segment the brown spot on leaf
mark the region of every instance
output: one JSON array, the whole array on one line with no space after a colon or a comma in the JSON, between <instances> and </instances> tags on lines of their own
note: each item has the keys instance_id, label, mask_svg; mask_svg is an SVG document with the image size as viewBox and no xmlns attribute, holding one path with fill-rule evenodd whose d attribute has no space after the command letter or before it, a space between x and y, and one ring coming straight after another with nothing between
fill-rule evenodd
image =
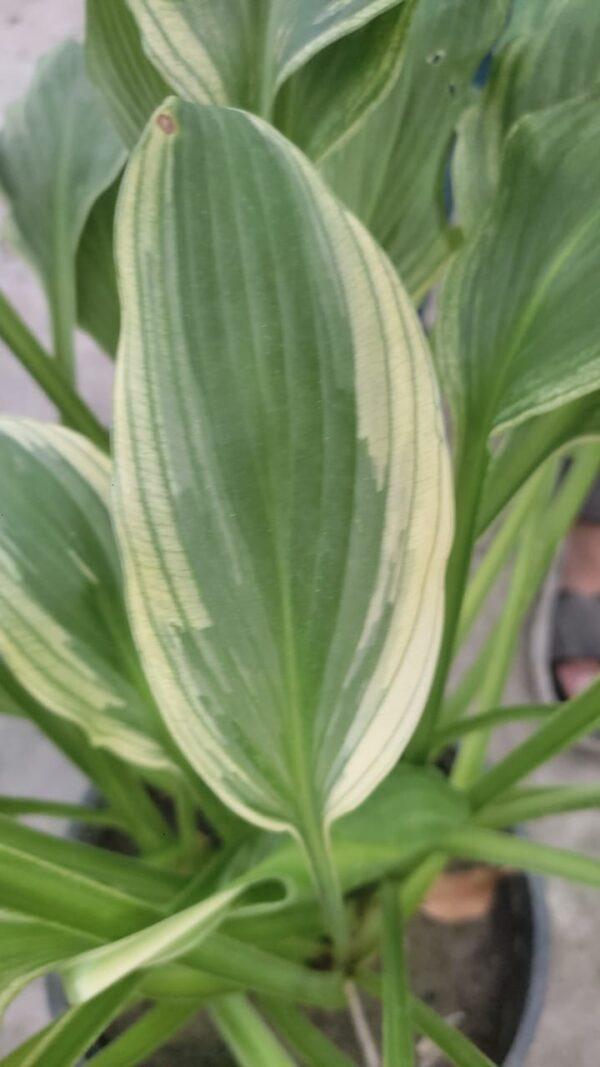
<instances>
[{"instance_id":1,"label":"brown spot on leaf","mask_svg":"<svg viewBox=\"0 0 600 1067\"><path fill-rule=\"evenodd\" d=\"M160 113L156 119L156 123L163 132L168 135L172 134L176 131L177 127L175 120L169 113Z\"/></svg>"}]
</instances>

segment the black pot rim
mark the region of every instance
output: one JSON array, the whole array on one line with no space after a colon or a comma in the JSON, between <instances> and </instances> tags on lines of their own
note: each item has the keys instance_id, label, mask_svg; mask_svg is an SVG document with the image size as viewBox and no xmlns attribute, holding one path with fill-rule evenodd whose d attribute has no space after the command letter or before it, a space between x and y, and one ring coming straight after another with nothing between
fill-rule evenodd
<instances>
[{"instance_id":1,"label":"black pot rim","mask_svg":"<svg viewBox=\"0 0 600 1067\"><path fill-rule=\"evenodd\" d=\"M531 936L529 981L519 1024L510 1049L501 1067L523 1067L526 1056L532 1045L544 1005L548 982L550 950L550 921L545 888L545 882L543 878L525 873L523 876L527 884L531 909Z\"/></svg>"}]
</instances>

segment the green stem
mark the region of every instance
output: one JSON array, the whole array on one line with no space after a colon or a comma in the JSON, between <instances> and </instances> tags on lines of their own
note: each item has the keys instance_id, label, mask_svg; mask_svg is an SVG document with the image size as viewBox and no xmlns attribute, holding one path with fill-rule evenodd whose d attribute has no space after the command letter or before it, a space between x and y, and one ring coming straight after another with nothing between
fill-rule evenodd
<instances>
[{"instance_id":1,"label":"green stem","mask_svg":"<svg viewBox=\"0 0 600 1067\"><path fill-rule=\"evenodd\" d=\"M161 852L172 840L172 833L146 789L143 783L131 768L110 756L110 754L98 751L90 772L95 783L108 801L110 806L118 812L127 825L128 831L140 848L142 853Z\"/></svg>"},{"instance_id":2,"label":"green stem","mask_svg":"<svg viewBox=\"0 0 600 1067\"><path fill-rule=\"evenodd\" d=\"M344 1004L342 979L338 972L319 972L297 964L222 933L214 933L188 954L187 961L212 977L232 982L239 988L253 989L258 993L294 1001L298 1003L336 1009Z\"/></svg>"},{"instance_id":3,"label":"green stem","mask_svg":"<svg viewBox=\"0 0 600 1067\"><path fill-rule=\"evenodd\" d=\"M249 1001L242 994L232 994L213 1001L209 1006L209 1012L219 1031L234 1055L240 1067L255 1067L259 1064L263 1067L295 1067L294 1063L281 1044Z\"/></svg>"},{"instance_id":4,"label":"green stem","mask_svg":"<svg viewBox=\"0 0 600 1067\"><path fill-rule=\"evenodd\" d=\"M520 705L497 708L444 725L440 725L432 736L432 756L436 755L440 750L460 739L474 732L492 729L497 726L504 725L509 723L543 719L549 716L558 706L553 704L543 705Z\"/></svg>"},{"instance_id":5,"label":"green stem","mask_svg":"<svg viewBox=\"0 0 600 1067\"><path fill-rule=\"evenodd\" d=\"M320 900L327 929L331 933L336 959L341 965L348 959L349 949L347 920L341 887L326 830L314 819L304 823L301 841L307 855Z\"/></svg>"},{"instance_id":6,"label":"green stem","mask_svg":"<svg viewBox=\"0 0 600 1067\"><path fill-rule=\"evenodd\" d=\"M132 1067L143 1062L147 1062L149 1056L163 1046L167 1040L179 1031L197 1012L204 1000L160 1003L151 1008L122 1034L111 1040L110 1044L92 1057L90 1061L93 1067Z\"/></svg>"},{"instance_id":7,"label":"green stem","mask_svg":"<svg viewBox=\"0 0 600 1067\"><path fill-rule=\"evenodd\" d=\"M476 697L482 682L495 638L495 629L493 627L478 653L474 662L465 672L453 692L444 699L435 733L444 724L451 724L465 716Z\"/></svg>"},{"instance_id":8,"label":"green stem","mask_svg":"<svg viewBox=\"0 0 600 1067\"><path fill-rule=\"evenodd\" d=\"M418 909L431 885L443 871L447 861L444 853L434 852L420 863L414 869L402 882L399 888L402 912L405 918L412 916Z\"/></svg>"},{"instance_id":9,"label":"green stem","mask_svg":"<svg viewBox=\"0 0 600 1067\"><path fill-rule=\"evenodd\" d=\"M101 449L108 451L109 443L108 432L78 395L57 366L56 362L42 347L4 295L0 291L0 336L31 376L40 386L57 408L66 423L87 437Z\"/></svg>"},{"instance_id":10,"label":"green stem","mask_svg":"<svg viewBox=\"0 0 600 1067\"><path fill-rule=\"evenodd\" d=\"M465 595L458 628L457 645L461 645L469 633L481 608L515 545L521 529L537 500L542 472L540 471L530 479L519 493L468 584Z\"/></svg>"},{"instance_id":11,"label":"green stem","mask_svg":"<svg viewBox=\"0 0 600 1067\"><path fill-rule=\"evenodd\" d=\"M495 1067L491 1060L483 1053L463 1034L452 1026L421 1000L411 995L410 1004L415 1028L441 1050L451 1063L459 1067ZM359 983L367 992L376 997L381 997L381 977L373 972L366 972L360 976Z\"/></svg>"},{"instance_id":12,"label":"green stem","mask_svg":"<svg viewBox=\"0 0 600 1067\"><path fill-rule=\"evenodd\" d=\"M27 798L0 796L0 814L16 816L25 815L40 815L56 818L61 818L93 825L117 827L122 830L126 829L126 823L118 814L109 808L92 808L82 805L42 800L34 798Z\"/></svg>"},{"instance_id":13,"label":"green stem","mask_svg":"<svg viewBox=\"0 0 600 1067\"><path fill-rule=\"evenodd\" d=\"M479 517L479 529L482 533L513 496L517 488L525 483L536 464L559 449L565 450L573 440L578 431L590 424L598 408L600 394L597 390L528 420L511 433L505 446L495 456L491 464L486 481Z\"/></svg>"},{"instance_id":14,"label":"green stem","mask_svg":"<svg viewBox=\"0 0 600 1067\"><path fill-rule=\"evenodd\" d=\"M500 702L513 659L521 623L550 565L558 547L575 518L598 472L600 450L597 444L582 446L577 450L571 467L548 506L547 499L553 492L557 476L557 459L546 464L541 478L537 479L536 496L531 502L531 510L523 534L503 611L496 629L494 646L478 696L483 709L492 707ZM489 731L483 731L471 736L461 750L453 774L455 783L463 787L470 785L480 772L484 763L489 740Z\"/></svg>"},{"instance_id":15,"label":"green stem","mask_svg":"<svg viewBox=\"0 0 600 1067\"><path fill-rule=\"evenodd\" d=\"M351 1060L342 1052L315 1026L303 1012L294 1006L269 998L262 1001L267 1017L294 1051L299 1055L301 1062L309 1067L355 1067L354 1061Z\"/></svg>"},{"instance_id":16,"label":"green stem","mask_svg":"<svg viewBox=\"0 0 600 1067\"><path fill-rule=\"evenodd\" d=\"M400 906L398 888L394 882L386 881L382 887L383 921L383 1067L414 1067L415 1056L406 953L404 920Z\"/></svg>"},{"instance_id":17,"label":"green stem","mask_svg":"<svg viewBox=\"0 0 600 1067\"><path fill-rule=\"evenodd\" d=\"M23 708L25 714L49 740L54 745L95 784L108 802L108 806L143 851L162 850L169 839L169 830L142 783L132 770L109 753L93 746L88 742L81 728L44 708L27 692L9 672L2 671L2 684L17 705Z\"/></svg>"},{"instance_id":18,"label":"green stem","mask_svg":"<svg viewBox=\"0 0 600 1067\"><path fill-rule=\"evenodd\" d=\"M115 984L98 996L83 1004L68 1009L53 1022L30 1038L2 1060L3 1067L22 1067L42 1064L46 1067L71 1067L80 1062L97 1038L117 1016L130 1007L135 986L138 980L136 976L127 978Z\"/></svg>"},{"instance_id":19,"label":"green stem","mask_svg":"<svg viewBox=\"0 0 600 1067\"><path fill-rule=\"evenodd\" d=\"M600 860L532 841L512 834L474 826L451 832L444 840L443 846L447 854L454 857L497 865L514 867L546 875L561 877L600 889Z\"/></svg>"},{"instance_id":20,"label":"green stem","mask_svg":"<svg viewBox=\"0 0 600 1067\"><path fill-rule=\"evenodd\" d=\"M517 646L521 623L537 586L532 587L531 578L532 560L538 551L540 518L555 481L554 464L542 480L536 480L536 492L530 503L530 511L518 550L501 616L496 627L492 654L488 657L484 676L478 692L478 700L484 709L492 708L500 703ZM453 783L460 788L468 786L479 774L484 763L492 727L488 726L469 736L460 750L452 774Z\"/></svg>"},{"instance_id":21,"label":"green stem","mask_svg":"<svg viewBox=\"0 0 600 1067\"><path fill-rule=\"evenodd\" d=\"M201 836L197 823L196 812L192 797L185 784L181 783L175 790L175 809L178 835L183 857L192 864L203 850L207 840Z\"/></svg>"},{"instance_id":22,"label":"green stem","mask_svg":"<svg viewBox=\"0 0 600 1067\"><path fill-rule=\"evenodd\" d=\"M517 825L528 821L553 815L589 809L600 808L600 786L579 786L538 787L525 790L515 790L480 810L475 817L475 821L478 825L493 829L500 829Z\"/></svg>"},{"instance_id":23,"label":"green stem","mask_svg":"<svg viewBox=\"0 0 600 1067\"><path fill-rule=\"evenodd\" d=\"M483 1053L460 1031L450 1025L432 1009L422 1001L413 997L411 1002L415 1027L444 1053L448 1060L457 1067L494 1067L492 1061Z\"/></svg>"},{"instance_id":24,"label":"green stem","mask_svg":"<svg viewBox=\"0 0 600 1067\"><path fill-rule=\"evenodd\" d=\"M475 809L479 809L520 781L594 728L600 720L600 682L596 682L578 697L559 707L544 725L486 773L468 790L468 796Z\"/></svg>"}]
</instances>

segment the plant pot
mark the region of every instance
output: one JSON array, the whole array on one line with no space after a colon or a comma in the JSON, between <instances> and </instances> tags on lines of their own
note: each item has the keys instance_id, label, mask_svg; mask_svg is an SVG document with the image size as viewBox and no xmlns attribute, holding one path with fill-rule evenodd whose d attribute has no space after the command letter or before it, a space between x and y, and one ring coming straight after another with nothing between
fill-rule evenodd
<instances>
[{"instance_id":1,"label":"plant pot","mask_svg":"<svg viewBox=\"0 0 600 1067\"><path fill-rule=\"evenodd\" d=\"M506 1067L522 1067L532 1041L543 1002L548 970L549 928L542 880L516 872L500 878L495 887L492 905L483 918L464 922L439 922L419 913L409 925L408 945L412 987L415 993L458 1026L497 1064ZM206 1016L198 1016L160 1051L144 1061L145 1067L222 1067L235 1067L235 1063ZM347 1013L312 1012L312 1019L346 1052L361 1062ZM419 1067L446 1067L448 1061L424 1042L420 1043ZM64 1010L64 998L57 980L48 981L49 1000L54 1013ZM365 1004L375 1033L380 1028L380 1006L373 1001ZM116 1023L101 1037L96 1049L107 1045L124 1027ZM114 848L119 845L111 834L99 838L94 834L97 843Z\"/></svg>"},{"instance_id":2,"label":"plant pot","mask_svg":"<svg viewBox=\"0 0 600 1067\"><path fill-rule=\"evenodd\" d=\"M564 551L560 551L557 556L539 592L529 625L529 649L528 666L533 699L540 704L553 703L561 699L556 686L551 666L553 657L553 648L556 606L561 586L561 577L564 565ZM578 741L576 747L596 755L600 754L600 729Z\"/></svg>"}]
</instances>

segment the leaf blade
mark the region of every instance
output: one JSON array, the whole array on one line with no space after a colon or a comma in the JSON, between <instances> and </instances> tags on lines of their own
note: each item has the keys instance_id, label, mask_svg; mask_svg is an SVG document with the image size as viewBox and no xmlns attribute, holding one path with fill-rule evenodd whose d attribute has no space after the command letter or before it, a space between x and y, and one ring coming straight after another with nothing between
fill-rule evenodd
<instances>
[{"instance_id":1,"label":"leaf blade","mask_svg":"<svg viewBox=\"0 0 600 1067\"><path fill-rule=\"evenodd\" d=\"M597 59L600 42L600 19L597 6L592 0L560 0L550 4L533 1L526 4L515 5L493 61L488 83L480 95L480 99L459 124L457 149L453 164L453 184L455 189L460 223L470 230L476 226L495 196L498 187L503 148L510 129L524 115L550 107L589 91L600 82Z\"/></svg>"},{"instance_id":2,"label":"leaf blade","mask_svg":"<svg viewBox=\"0 0 600 1067\"><path fill-rule=\"evenodd\" d=\"M305 815L294 810L308 788L321 816L330 822L360 802L391 767L414 725L428 683L432 646L438 634L442 572L451 528L447 458L423 337L390 267L360 228L341 211L289 144L248 114L179 103L161 109L129 167L121 203L117 257L123 285L124 317L116 407L117 515L132 617L149 676L174 735L204 778L237 812L269 828L298 824ZM363 693L358 716L341 709L340 684L359 645L351 691ZM163 381L156 340L165 333L177 365L178 390ZM407 677L415 695L406 713L386 721ZM393 553L404 525L404 550L414 545L410 576ZM407 602L423 599L414 623L400 607L399 575ZM195 359L210 337L222 355L206 364ZM389 465L388 455L400 456L417 441L414 463ZM205 237L199 265L193 232L200 224ZM327 442L327 451L306 448L314 436ZM425 517L425 498L435 506L439 518ZM344 366L342 352L354 354L355 370ZM413 518L400 510L408 492ZM251 338L247 359L235 355ZM254 708L250 731L244 707ZM209 708L228 708L226 719Z\"/></svg>"},{"instance_id":3,"label":"leaf blade","mask_svg":"<svg viewBox=\"0 0 600 1067\"><path fill-rule=\"evenodd\" d=\"M355 134L322 160L321 172L338 196L359 216L390 256L415 302L421 299L452 254L456 242L448 224L443 181L455 124L470 97L473 74L502 27L507 3L473 3L468 0L419 0L407 31L404 60L388 93L360 124Z\"/></svg>"},{"instance_id":4,"label":"leaf blade","mask_svg":"<svg viewBox=\"0 0 600 1067\"><path fill-rule=\"evenodd\" d=\"M107 507L111 472L107 458L85 439L63 428L19 419L3 418L0 423L4 506L0 518L0 651L17 681L48 709L80 725L94 744L105 747L137 765L171 772L175 766L168 754L161 723L148 696L144 693L123 604L119 563ZM37 535L41 522L45 537L43 550Z\"/></svg>"},{"instance_id":5,"label":"leaf blade","mask_svg":"<svg viewBox=\"0 0 600 1067\"><path fill-rule=\"evenodd\" d=\"M219 1030L241 1067L250 1067L259 1062L267 1067L294 1067L294 1063L260 1015L247 999L240 995L233 994L216 1000L209 1010Z\"/></svg>"},{"instance_id":6,"label":"leaf blade","mask_svg":"<svg viewBox=\"0 0 600 1067\"><path fill-rule=\"evenodd\" d=\"M327 46L367 24L372 19L396 5L400 0L353 0L341 6L331 1L312 0L300 6L289 0L279 4L268 0L258 12L248 0L226 0L219 9L218 17L207 0L184 0L175 7L166 0L129 0L129 4L139 24L148 50L157 66L176 92L185 99L199 103L237 106L269 115L278 89L296 71Z\"/></svg>"},{"instance_id":7,"label":"leaf blade","mask_svg":"<svg viewBox=\"0 0 600 1067\"><path fill-rule=\"evenodd\" d=\"M171 90L167 83L153 66L143 49L139 29L126 0L87 0L86 10L85 46L87 69L91 80L101 92L115 126L126 145L131 148L135 145L150 115Z\"/></svg>"},{"instance_id":8,"label":"leaf blade","mask_svg":"<svg viewBox=\"0 0 600 1067\"><path fill-rule=\"evenodd\" d=\"M87 217L96 199L114 179L124 161L124 148L106 118L95 92L87 80L81 46L70 40L42 59L27 95L11 109L0 138L0 181L10 201L13 216L25 247L40 274L48 296L53 326L55 354L70 375L73 368L72 336L76 315L74 264L77 246Z\"/></svg>"},{"instance_id":9,"label":"leaf blade","mask_svg":"<svg viewBox=\"0 0 600 1067\"><path fill-rule=\"evenodd\" d=\"M597 331L589 280L594 275L600 226L597 198L589 180L589 158L600 144L597 98L587 96L523 117L509 135L503 158L500 192L480 228L451 266L442 291L437 349L438 367L452 404L462 460L465 464L474 450L480 451L489 434L508 429L544 413L553 412L598 389L600 374ZM562 309L569 307L568 324Z\"/></svg>"},{"instance_id":10,"label":"leaf blade","mask_svg":"<svg viewBox=\"0 0 600 1067\"><path fill-rule=\"evenodd\" d=\"M69 1010L54 1023L2 1060L3 1067L68 1067L74 1067L98 1036L125 1007L134 989L134 982L128 979L105 991L101 996L83 1006Z\"/></svg>"}]
</instances>

